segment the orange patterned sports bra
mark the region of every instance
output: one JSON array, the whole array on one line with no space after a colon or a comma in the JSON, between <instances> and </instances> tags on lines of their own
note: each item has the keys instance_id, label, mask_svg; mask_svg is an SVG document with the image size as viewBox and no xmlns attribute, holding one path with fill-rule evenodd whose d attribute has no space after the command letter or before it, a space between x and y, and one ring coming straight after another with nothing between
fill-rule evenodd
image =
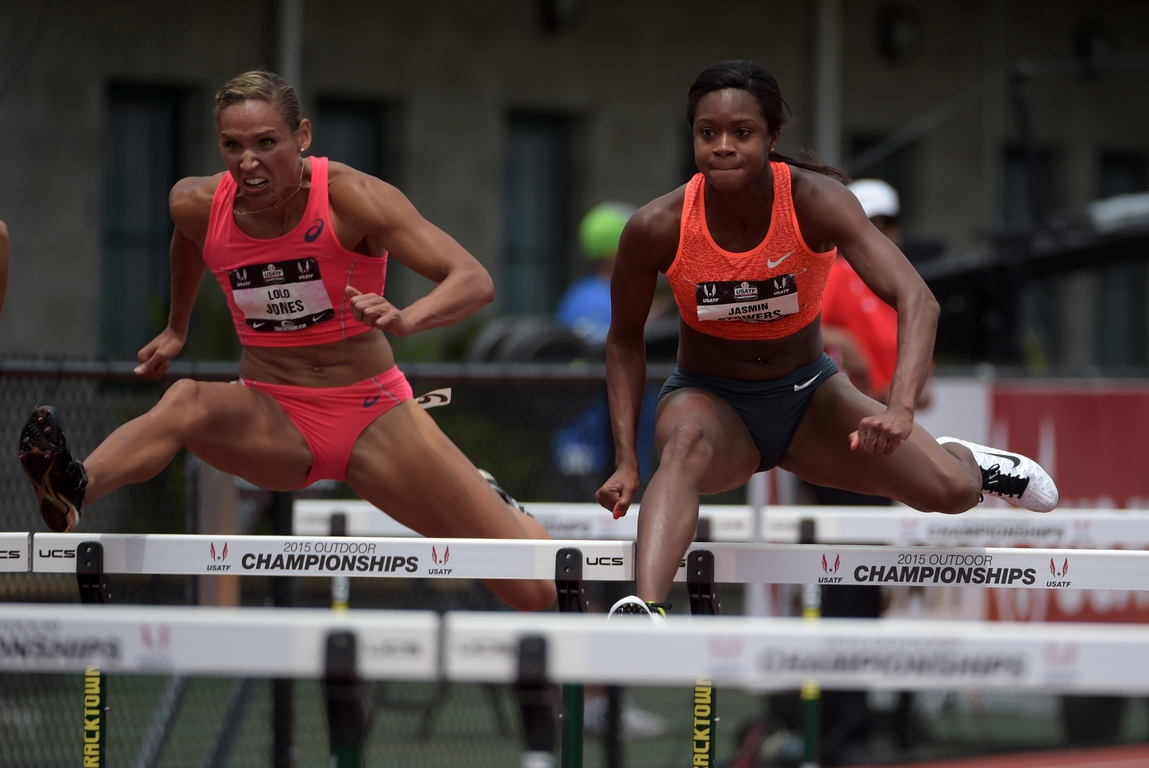
<instances>
[{"instance_id":1,"label":"orange patterned sports bra","mask_svg":"<svg viewBox=\"0 0 1149 768\"><path fill-rule=\"evenodd\" d=\"M792 199L790 168L784 163L771 161L774 195L771 223L765 239L753 250L741 253L726 251L715 243L706 225L704 198L705 177L699 172L687 185L681 220L679 248L666 276L674 294L682 319L692 328L708 335L735 340L767 340L785 337L805 327L819 315L836 248L823 253L813 252L801 237Z\"/></svg>"}]
</instances>

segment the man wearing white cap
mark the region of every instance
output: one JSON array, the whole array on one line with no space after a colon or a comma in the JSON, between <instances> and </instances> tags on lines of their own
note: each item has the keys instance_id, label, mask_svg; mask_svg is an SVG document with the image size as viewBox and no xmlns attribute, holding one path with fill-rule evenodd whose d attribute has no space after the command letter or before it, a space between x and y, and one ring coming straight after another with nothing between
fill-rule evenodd
<instances>
[{"instance_id":1,"label":"man wearing white cap","mask_svg":"<svg viewBox=\"0 0 1149 768\"><path fill-rule=\"evenodd\" d=\"M836 359L858 389L876 400L887 403L897 358L897 312L873 293L844 258L839 255L832 266L823 303L822 328L826 352ZM873 720L864 691L828 691L823 693L823 756L828 764L835 764L849 754L865 747L870 742ZM900 249L902 243L898 220L900 205L897 191L886 182L875 179L859 179L848 185L874 226ZM882 601L880 588L869 585L843 586L823 587L822 614L829 617L876 618L881 614ZM861 494L834 488L810 486L818 504L854 506L890 505L889 498ZM894 722L899 742L906 748L912 727L910 720L910 699L901 694ZM930 387L928 380L916 405L920 408L928 403Z\"/></svg>"},{"instance_id":2,"label":"man wearing white cap","mask_svg":"<svg viewBox=\"0 0 1149 768\"><path fill-rule=\"evenodd\" d=\"M858 389L878 401L887 402L897 358L897 312L870 290L844 258L838 257L833 265L826 290L822 320L825 345L829 354L837 359ZM902 243L898 220L900 205L897 191L886 182L875 179L858 179L847 186L861 204L865 213L878 230L900 249ZM929 386L923 388L917 407L924 407L929 402Z\"/></svg>"}]
</instances>

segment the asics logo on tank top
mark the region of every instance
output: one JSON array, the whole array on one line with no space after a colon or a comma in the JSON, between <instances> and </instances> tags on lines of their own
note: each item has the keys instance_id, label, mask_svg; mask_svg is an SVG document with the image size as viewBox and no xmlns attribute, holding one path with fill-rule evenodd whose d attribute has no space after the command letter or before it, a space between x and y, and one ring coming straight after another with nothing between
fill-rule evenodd
<instances>
[{"instance_id":1,"label":"asics logo on tank top","mask_svg":"<svg viewBox=\"0 0 1149 768\"><path fill-rule=\"evenodd\" d=\"M304 234L304 240L309 243L314 242L321 234L324 228L324 221L321 219L315 219L311 226Z\"/></svg>"}]
</instances>

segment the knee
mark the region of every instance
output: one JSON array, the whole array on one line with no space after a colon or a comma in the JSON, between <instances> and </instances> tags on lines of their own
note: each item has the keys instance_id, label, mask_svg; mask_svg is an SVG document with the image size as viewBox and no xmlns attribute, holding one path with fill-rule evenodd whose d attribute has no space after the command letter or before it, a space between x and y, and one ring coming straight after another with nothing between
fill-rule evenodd
<instances>
[{"instance_id":1,"label":"knee","mask_svg":"<svg viewBox=\"0 0 1149 768\"><path fill-rule=\"evenodd\" d=\"M695 421L685 421L674 426L660 454L660 461L662 465L676 465L680 466L689 462L698 461L705 465L709 460L713 452L710 445L706 441L702 425Z\"/></svg>"},{"instance_id":2,"label":"knee","mask_svg":"<svg viewBox=\"0 0 1149 768\"><path fill-rule=\"evenodd\" d=\"M157 406L156 410L162 410L181 423L194 423L202 418L204 414L201 383L190 379L179 379L165 393Z\"/></svg>"},{"instance_id":3,"label":"knee","mask_svg":"<svg viewBox=\"0 0 1149 768\"><path fill-rule=\"evenodd\" d=\"M973 478L959 467L956 466L943 474L939 486L939 497L935 505L935 511L947 514L959 514L969 510L978 504L981 497L980 483L975 482Z\"/></svg>"}]
</instances>

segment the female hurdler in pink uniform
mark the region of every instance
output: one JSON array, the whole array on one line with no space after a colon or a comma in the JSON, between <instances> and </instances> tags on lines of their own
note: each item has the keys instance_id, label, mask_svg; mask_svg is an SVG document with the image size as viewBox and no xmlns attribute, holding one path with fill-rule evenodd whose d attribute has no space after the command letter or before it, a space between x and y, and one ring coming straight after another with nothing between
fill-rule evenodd
<instances>
[{"instance_id":1,"label":"female hurdler in pink uniform","mask_svg":"<svg viewBox=\"0 0 1149 768\"><path fill-rule=\"evenodd\" d=\"M158 379L184 345L192 307L205 270L210 269L224 289L243 348L238 385L179 380L152 410L115 430L83 463L71 458L54 407L36 409L22 433L20 455L47 524L58 531L73 529L84 506L120 487L154 477L184 446L210 465L270 490L293 490L323 478L345 480L358 494L412 529L432 537L547 538L542 526L507 503L415 402L383 332L404 336L460 321L494 298L492 282L484 268L452 238L422 218L400 191L380 180L324 158L302 158L311 141L311 123L301 118L295 90L275 74L251 71L230 81L217 95L216 122L226 173L179 181L169 197L175 228L171 247L172 293L168 328L139 352L139 376ZM400 310L381 297L388 255L438 284L428 295ZM555 592L551 582L498 580L488 584L504 600L520 610L540 610L552 604Z\"/></svg>"}]
</instances>

